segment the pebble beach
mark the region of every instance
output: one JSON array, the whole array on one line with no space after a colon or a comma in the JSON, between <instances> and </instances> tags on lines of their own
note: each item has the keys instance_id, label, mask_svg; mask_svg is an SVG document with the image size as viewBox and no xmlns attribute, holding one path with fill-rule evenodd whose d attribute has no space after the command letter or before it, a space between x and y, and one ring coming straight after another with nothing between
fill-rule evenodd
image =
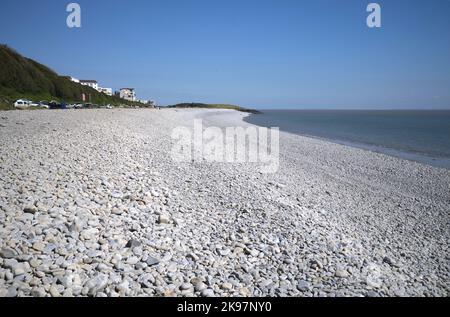
<instances>
[{"instance_id":1,"label":"pebble beach","mask_svg":"<svg viewBox=\"0 0 450 317\"><path fill-rule=\"evenodd\" d=\"M422 164L322 140L280 132L279 172L271 174L260 173L254 163L174 162L169 155L175 141L170 136L175 127L192 125L195 118L201 118L205 126L250 126L242 120L246 114L232 110L202 110L94 109L57 111L9 111L0 113L0 297L89 296L95 297L150 296L252 297L257 296L308 297L449 296L450 278L449 244L450 240L450 170Z\"/></svg>"}]
</instances>

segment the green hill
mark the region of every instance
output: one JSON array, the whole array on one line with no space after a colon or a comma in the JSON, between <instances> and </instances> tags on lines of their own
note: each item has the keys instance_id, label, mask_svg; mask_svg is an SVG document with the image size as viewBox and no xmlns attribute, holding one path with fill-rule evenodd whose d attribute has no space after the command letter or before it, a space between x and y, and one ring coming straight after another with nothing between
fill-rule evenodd
<instances>
[{"instance_id":1,"label":"green hill","mask_svg":"<svg viewBox=\"0 0 450 317\"><path fill-rule=\"evenodd\" d=\"M260 113L259 111L245 108L239 106L227 104L214 104L194 103L183 103L179 104L167 106L167 108L196 108L217 109L231 109L239 111L257 114Z\"/></svg>"},{"instance_id":2,"label":"green hill","mask_svg":"<svg viewBox=\"0 0 450 317\"><path fill-rule=\"evenodd\" d=\"M25 58L12 49L5 45L0 45L0 109L12 109L14 101L22 98L37 101L45 100L48 101L55 100L60 102L63 101L67 103L82 102L82 93L90 97L89 103L97 104L126 105L130 106L143 104L135 102L131 102L115 97L111 97L99 92L95 89L72 82L71 80L60 76L49 68L31 59Z\"/></svg>"}]
</instances>

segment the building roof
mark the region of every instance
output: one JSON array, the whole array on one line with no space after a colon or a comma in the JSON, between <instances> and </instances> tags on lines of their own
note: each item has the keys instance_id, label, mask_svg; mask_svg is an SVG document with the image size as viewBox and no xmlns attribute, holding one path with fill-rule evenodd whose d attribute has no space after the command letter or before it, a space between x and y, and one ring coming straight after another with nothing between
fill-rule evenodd
<instances>
[{"instance_id":1,"label":"building roof","mask_svg":"<svg viewBox=\"0 0 450 317\"><path fill-rule=\"evenodd\" d=\"M95 80L80 80L80 82L89 83L99 83Z\"/></svg>"},{"instance_id":2,"label":"building roof","mask_svg":"<svg viewBox=\"0 0 450 317\"><path fill-rule=\"evenodd\" d=\"M120 88L120 90L136 90L133 88Z\"/></svg>"}]
</instances>

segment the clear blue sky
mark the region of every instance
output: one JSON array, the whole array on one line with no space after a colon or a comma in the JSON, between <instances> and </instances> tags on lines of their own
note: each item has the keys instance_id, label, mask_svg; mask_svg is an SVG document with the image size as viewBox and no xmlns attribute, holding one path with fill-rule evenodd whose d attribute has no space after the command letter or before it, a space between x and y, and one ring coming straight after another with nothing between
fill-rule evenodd
<instances>
[{"instance_id":1,"label":"clear blue sky","mask_svg":"<svg viewBox=\"0 0 450 317\"><path fill-rule=\"evenodd\" d=\"M102 86L117 89L123 86L135 87L140 98L153 98L161 104L196 101L201 102L232 103L257 108L450 108L450 0L391 0L387 1L341 0L163 0L157 1L141 0L79 0L82 10L82 29L70 29L66 27L66 5L72 1L52 0L2 0L0 6L0 43L8 44L24 55L49 66L62 75L72 75L77 78L98 80ZM366 7L371 1L382 4L382 29L369 29L366 25Z\"/></svg>"}]
</instances>

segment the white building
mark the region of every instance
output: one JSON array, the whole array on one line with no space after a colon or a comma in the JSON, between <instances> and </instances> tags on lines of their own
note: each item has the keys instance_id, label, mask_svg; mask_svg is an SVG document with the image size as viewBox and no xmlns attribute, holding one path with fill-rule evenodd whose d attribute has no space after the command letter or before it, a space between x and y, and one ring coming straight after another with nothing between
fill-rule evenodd
<instances>
[{"instance_id":1,"label":"white building","mask_svg":"<svg viewBox=\"0 0 450 317\"><path fill-rule=\"evenodd\" d=\"M94 80L81 80L78 82L82 85L88 86L97 90L98 92L99 90L98 82Z\"/></svg>"},{"instance_id":2,"label":"white building","mask_svg":"<svg viewBox=\"0 0 450 317\"><path fill-rule=\"evenodd\" d=\"M100 87L98 88L99 92L101 92L109 96L112 96L113 95L113 91L112 88L104 88Z\"/></svg>"},{"instance_id":3,"label":"white building","mask_svg":"<svg viewBox=\"0 0 450 317\"><path fill-rule=\"evenodd\" d=\"M131 101L136 101L136 96L134 88L121 88L120 91L120 98Z\"/></svg>"},{"instance_id":4,"label":"white building","mask_svg":"<svg viewBox=\"0 0 450 317\"><path fill-rule=\"evenodd\" d=\"M75 78L71 76L69 76L71 81L76 83L80 83L80 80Z\"/></svg>"}]
</instances>

